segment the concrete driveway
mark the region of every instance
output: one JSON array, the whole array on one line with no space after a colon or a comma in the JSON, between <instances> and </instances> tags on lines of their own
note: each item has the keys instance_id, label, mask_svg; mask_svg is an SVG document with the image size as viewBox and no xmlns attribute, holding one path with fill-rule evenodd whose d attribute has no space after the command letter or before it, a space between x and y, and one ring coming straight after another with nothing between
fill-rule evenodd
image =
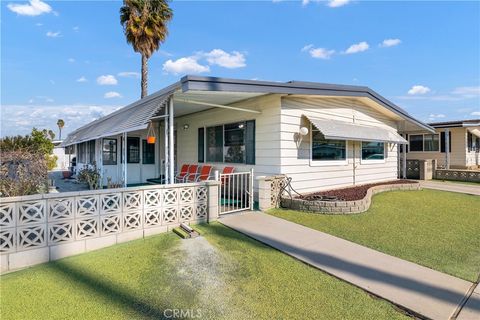
<instances>
[{"instance_id":1,"label":"concrete driveway","mask_svg":"<svg viewBox=\"0 0 480 320\"><path fill-rule=\"evenodd\" d=\"M469 194L474 195L480 195L480 183L477 185L473 184L465 184L453 182L434 180L428 180L426 181L420 181L420 183L423 188L439 190L454 192Z\"/></svg>"}]
</instances>

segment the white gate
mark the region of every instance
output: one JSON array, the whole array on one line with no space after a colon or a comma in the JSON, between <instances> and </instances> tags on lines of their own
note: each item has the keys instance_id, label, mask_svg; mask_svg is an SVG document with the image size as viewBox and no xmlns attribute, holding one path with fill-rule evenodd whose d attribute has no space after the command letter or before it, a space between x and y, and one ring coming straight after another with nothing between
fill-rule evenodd
<instances>
[{"instance_id":1,"label":"white gate","mask_svg":"<svg viewBox=\"0 0 480 320\"><path fill-rule=\"evenodd\" d=\"M221 181L219 199L220 214L224 214L248 210L253 210L253 206L254 202L253 197L253 169L248 172L241 172L226 174L220 174L219 181Z\"/></svg>"}]
</instances>

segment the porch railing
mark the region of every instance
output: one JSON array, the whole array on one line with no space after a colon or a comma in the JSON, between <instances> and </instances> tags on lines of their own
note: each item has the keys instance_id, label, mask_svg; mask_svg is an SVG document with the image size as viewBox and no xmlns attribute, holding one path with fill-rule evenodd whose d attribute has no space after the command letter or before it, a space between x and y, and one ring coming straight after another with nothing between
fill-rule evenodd
<instances>
[{"instance_id":1,"label":"porch railing","mask_svg":"<svg viewBox=\"0 0 480 320\"><path fill-rule=\"evenodd\" d=\"M219 202L219 214L224 214L248 210L253 210L253 206L254 202L253 197L253 169L248 172L241 172L226 174L219 174L218 179L221 183L220 187Z\"/></svg>"}]
</instances>

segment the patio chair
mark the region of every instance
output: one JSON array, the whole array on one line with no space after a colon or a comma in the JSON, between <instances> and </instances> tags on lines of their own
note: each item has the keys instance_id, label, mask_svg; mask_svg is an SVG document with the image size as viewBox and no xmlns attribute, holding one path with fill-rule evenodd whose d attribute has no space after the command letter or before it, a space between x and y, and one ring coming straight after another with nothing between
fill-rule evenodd
<instances>
[{"instance_id":1,"label":"patio chair","mask_svg":"<svg viewBox=\"0 0 480 320\"><path fill-rule=\"evenodd\" d=\"M186 174L181 182L194 182L198 171L198 165L190 165L188 169L187 174Z\"/></svg>"},{"instance_id":2,"label":"patio chair","mask_svg":"<svg viewBox=\"0 0 480 320\"><path fill-rule=\"evenodd\" d=\"M186 164L185 164L183 165L182 166L180 172L175 175L175 182L182 182L186 179L185 178L189 172L190 165Z\"/></svg>"},{"instance_id":3,"label":"patio chair","mask_svg":"<svg viewBox=\"0 0 480 320\"><path fill-rule=\"evenodd\" d=\"M195 181L197 182L209 180L212 176L211 177L212 166L208 165L205 165L204 167L203 165L199 173L195 176L194 180L191 180L189 176L189 181Z\"/></svg>"},{"instance_id":4,"label":"patio chair","mask_svg":"<svg viewBox=\"0 0 480 320\"><path fill-rule=\"evenodd\" d=\"M222 174L232 174L235 170L235 168L230 166L223 167ZM224 185L230 181L230 178L228 177L221 177L221 181L222 185Z\"/></svg>"}]
</instances>

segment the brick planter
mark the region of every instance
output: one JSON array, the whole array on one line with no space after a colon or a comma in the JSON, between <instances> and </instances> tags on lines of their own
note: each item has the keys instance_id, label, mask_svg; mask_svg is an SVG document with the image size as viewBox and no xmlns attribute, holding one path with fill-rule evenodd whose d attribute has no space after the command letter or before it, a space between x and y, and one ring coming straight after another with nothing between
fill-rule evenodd
<instances>
[{"instance_id":1,"label":"brick planter","mask_svg":"<svg viewBox=\"0 0 480 320\"><path fill-rule=\"evenodd\" d=\"M362 200L348 201L322 201L318 200L314 201L310 201L296 198L292 199L288 198L282 198L281 202L281 206L288 209L304 211L327 214L349 214L360 213L368 210L371 204L371 199L373 195L386 191L401 190L420 190L421 188L419 183L409 183L407 184L396 184L375 186L368 189L366 196Z\"/></svg>"}]
</instances>

